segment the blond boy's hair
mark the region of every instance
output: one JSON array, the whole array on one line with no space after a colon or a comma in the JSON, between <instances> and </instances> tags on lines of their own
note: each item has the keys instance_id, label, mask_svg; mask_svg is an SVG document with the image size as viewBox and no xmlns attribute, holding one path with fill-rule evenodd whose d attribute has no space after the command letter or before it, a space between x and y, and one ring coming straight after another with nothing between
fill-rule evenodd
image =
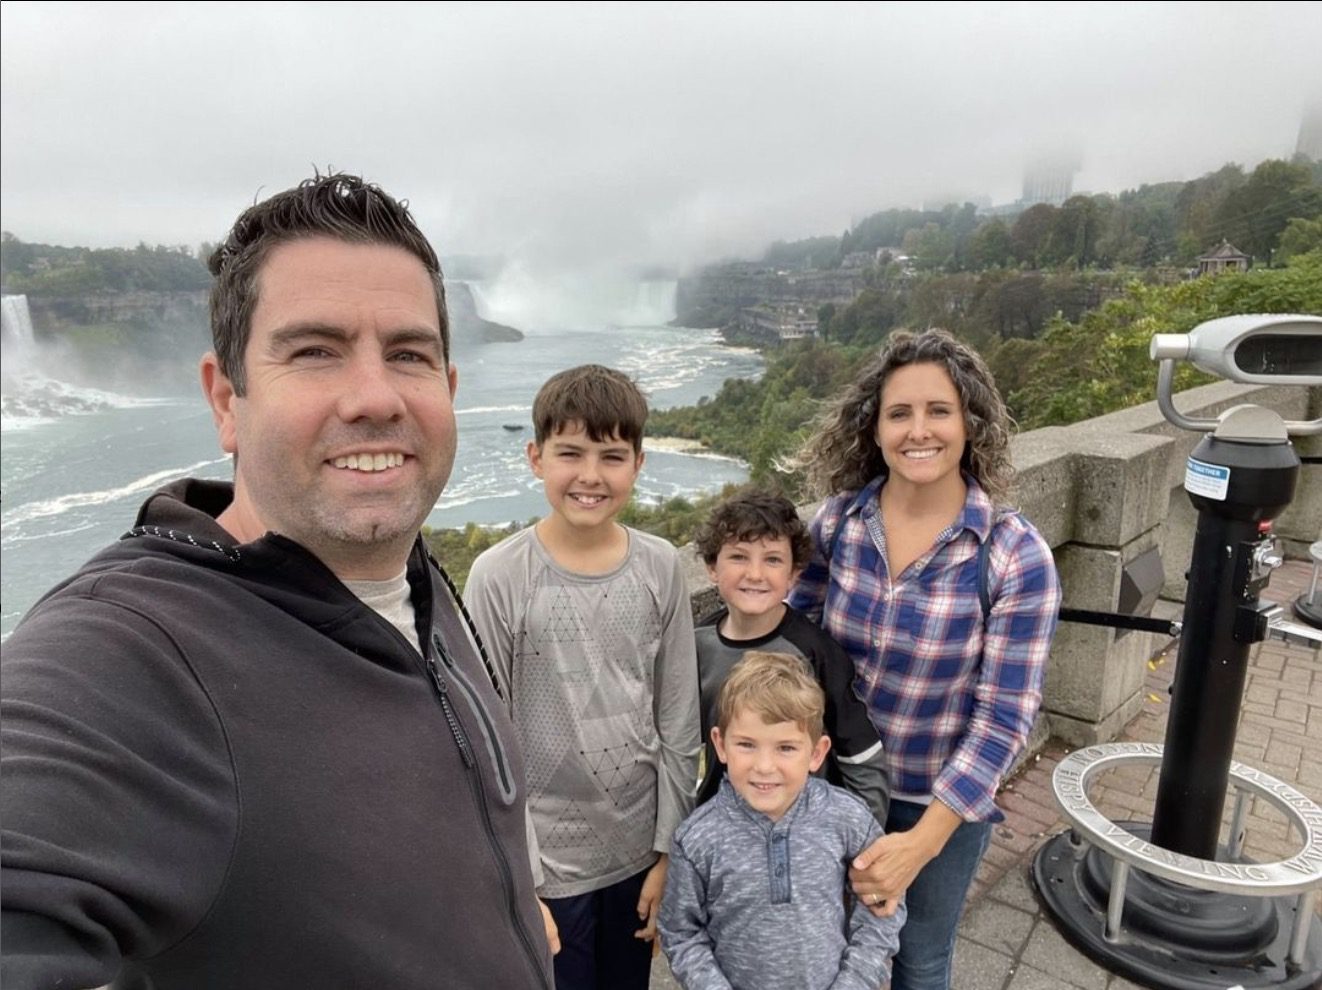
<instances>
[{"instance_id":1,"label":"blond boy's hair","mask_svg":"<svg viewBox=\"0 0 1322 990\"><path fill-rule=\"evenodd\" d=\"M540 448L552 434L576 423L582 424L592 442L604 442L616 439L630 443L636 455L641 449L643 434L648 412L647 402L637 385L624 373L596 364L587 364L559 372L546 381L535 398L532 411L536 445Z\"/></svg>"},{"instance_id":2,"label":"blond boy's hair","mask_svg":"<svg viewBox=\"0 0 1322 990\"><path fill-rule=\"evenodd\" d=\"M720 692L718 703L718 724L723 735L739 710L756 713L767 724L793 722L802 726L814 742L822 736L825 701L823 690L802 660L790 654L765 651L747 651L731 670Z\"/></svg>"}]
</instances>

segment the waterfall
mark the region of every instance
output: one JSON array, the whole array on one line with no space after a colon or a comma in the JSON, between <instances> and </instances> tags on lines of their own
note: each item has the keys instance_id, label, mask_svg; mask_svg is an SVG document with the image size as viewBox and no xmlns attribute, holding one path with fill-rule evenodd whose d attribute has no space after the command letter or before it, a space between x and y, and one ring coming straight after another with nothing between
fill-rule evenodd
<instances>
[{"instance_id":1,"label":"waterfall","mask_svg":"<svg viewBox=\"0 0 1322 990\"><path fill-rule=\"evenodd\" d=\"M486 281L470 280L465 280L464 284L468 286L473 298L477 315L484 319L491 319L489 314L491 307L484 288Z\"/></svg>"},{"instance_id":2,"label":"waterfall","mask_svg":"<svg viewBox=\"0 0 1322 990\"><path fill-rule=\"evenodd\" d=\"M26 295L0 295L0 346L3 350L4 373L6 378L17 378L29 370L35 356L35 343L30 312Z\"/></svg>"},{"instance_id":3,"label":"waterfall","mask_svg":"<svg viewBox=\"0 0 1322 990\"><path fill-rule=\"evenodd\" d=\"M663 326L676 318L676 306L677 280L644 280L637 283L634 305L627 321L630 325L647 326Z\"/></svg>"},{"instance_id":4,"label":"waterfall","mask_svg":"<svg viewBox=\"0 0 1322 990\"><path fill-rule=\"evenodd\" d=\"M61 416L97 412L134 401L125 397L47 377L42 368L42 353L35 340L28 301L26 295L2 295L0 299L0 378L4 386L0 394L0 428L5 431L46 422Z\"/></svg>"}]
</instances>

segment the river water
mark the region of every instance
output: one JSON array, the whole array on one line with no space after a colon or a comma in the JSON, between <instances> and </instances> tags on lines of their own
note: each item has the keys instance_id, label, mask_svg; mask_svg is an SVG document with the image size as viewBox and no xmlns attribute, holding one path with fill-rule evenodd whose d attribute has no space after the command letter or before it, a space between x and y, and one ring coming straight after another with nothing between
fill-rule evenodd
<instances>
[{"instance_id":1,"label":"river water","mask_svg":"<svg viewBox=\"0 0 1322 990\"><path fill-rule=\"evenodd\" d=\"M26 381L5 374L0 542L3 610L0 635L7 636L22 615L43 592L128 528L142 499L156 488L184 475L229 479L232 469L217 445L213 424L199 388L182 382L159 386L151 395L110 395L30 376ZM637 379L655 409L691 404L716 393L725 379L760 375L762 361L756 353L722 346L714 332L659 326L530 331L522 342L457 346L459 451L450 483L426 522L433 527L502 523L546 514L545 500L524 459L524 446L531 437L530 406L538 386L554 371L595 361L621 369ZM747 478L743 463L709 454L677 451L650 442L637 493L646 502L709 491ZM23 392L46 397L25 405L18 400Z\"/></svg>"}]
</instances>

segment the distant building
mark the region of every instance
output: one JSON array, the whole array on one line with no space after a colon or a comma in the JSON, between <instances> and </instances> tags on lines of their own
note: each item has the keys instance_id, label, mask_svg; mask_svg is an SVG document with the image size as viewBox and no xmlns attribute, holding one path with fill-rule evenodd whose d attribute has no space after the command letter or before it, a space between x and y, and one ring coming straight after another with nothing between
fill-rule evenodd
<instances>
[{"instance_id":1,"label":"distant building","mask_svg":"<svg viewBox=\"0 0 1322 990\"><path fill-rule=\"evenodd\" d=\"M1220 245L1211 252L1198 258L1198 275L1218 274L1228 271L1247 271L1251 265L1252 257L1240 251L1224 239Z\"/></svg>"},{"instance_id":2,"label":"distant building","mask_svg":"<svg viewBox=\"0 0 1322 990\"><path fill-rule=\"evenodd\" d=\"M841 261L840 267L846 269L864 269L873 265L877 260L875 251L854 251L845 255Z\"/></svg>"},{"instance_id":3,"label":"distant building","mask_svg":"<svg viewBox=\"0 0 1322 990\"><path fill-rule=\"evenodd\" d=\"M1041 160L1026 168L1023 183L1023 193L1019 204L1024 207L1045 203L1058 206L1069 199L1073 192L1073 178L1080 166L1076 157L1061 157Z\"/></svg>"},{"instance_id":4,"label":"distant building","mask_svg":"<svg viewBox=\"0 0 1322 990\"><path fill-rule=\"evenodd\" d=\"M1311 159L1322 161L1322 103L1316 103L1305 112L1301 123L1296 146L1296 154L1303 155Z\"/></svg>"},{"instance_id":5,"label":"distant building","mask_svg":"<svg viewBox=\"0 0 1322 990\"><path fill-rule=\"evenodd\" d=\"M737 322L741 330L753 336L768 337L784 341L815 337L818 330L817 311L810 305L799 303L776 303L758 305L744 308L739 311Z\"/></svg>"}]
</instances>

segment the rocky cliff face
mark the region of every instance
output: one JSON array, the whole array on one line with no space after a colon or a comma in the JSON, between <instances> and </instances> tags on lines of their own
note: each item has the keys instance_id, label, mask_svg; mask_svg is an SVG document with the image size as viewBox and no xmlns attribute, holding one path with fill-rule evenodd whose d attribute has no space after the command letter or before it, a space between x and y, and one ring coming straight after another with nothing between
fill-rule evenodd
<instances>
[{"instance_id":1,"label":"rocky cliff face","mask_svg":"<svg viewBox=\"0 0 1322 990\"><path fill-rule=\"evenodd\" d=\"M459 342L480 342L484 343L523 340L523 334L516 328L486 320L478 314L475 301L468 285L462 282L446 282L446 298L451 327L452 339Z\"/></svg>"},{"instance_id":2,"label":"rocky cliff face","mask_svg":"<svg viewBox=\"0 0 1322 990\"><path fill-rule=\"evenodd\" d=\"M149 352L170 351L194 343L210 346L209 293L205 291L181 292L138 291L70 296L28 296L34 335L38 341L70 340L81 345L98 336L111 338L117 343ZM522 340L524 336L517 329L483 319L478 313L470 288L464 283L446 283L446 296L454 339L485 342Z\"/></svg>"},{"instance_id":3,"label":"rocky cliff face","mask_svg":"<svg viewBox=\"0 0 1322 990\"><path fill-rule=\"evenodd\" d=\"M707 268L680 280L677 291L676 322L683 326L718 327L731 323L740 309L761 304L800 304L814 309L826 303L848 305L864 288L861 270L779 270L752 263L732 263Z\"/></svg>"}]
</instances>

